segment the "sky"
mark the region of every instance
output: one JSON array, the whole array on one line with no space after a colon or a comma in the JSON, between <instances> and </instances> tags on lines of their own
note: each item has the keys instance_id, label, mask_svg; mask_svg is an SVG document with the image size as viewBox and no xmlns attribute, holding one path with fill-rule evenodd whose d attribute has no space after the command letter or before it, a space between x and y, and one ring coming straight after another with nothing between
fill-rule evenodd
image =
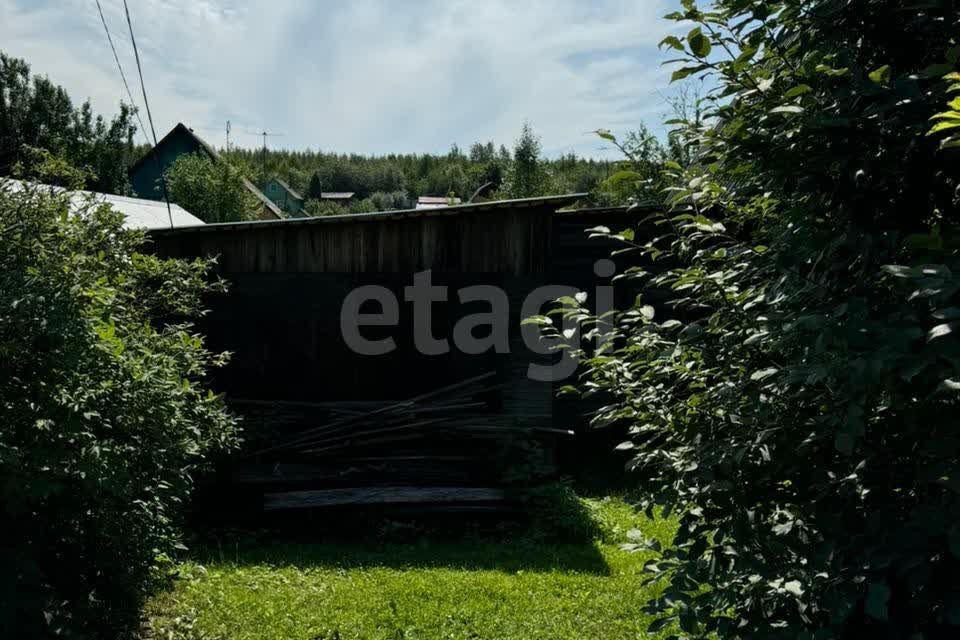
<instances>
[{"instance_id":1,"label":"sky","mask_svg":"<svg viewBox=\"0 0 960 640\"><path fill-rule=\"evenodd\" d=\"M232 121L232 143L253 148L262 142L252 132L265 130L282 134L268 139L269 146L367 154L445 152L455 143L465 150L476 140L512 146L524 121L530 121L548 157L570 152L592 157L617 157L592 131L601 128L623 133L643 123L662 136L670 70L656 44L677 27L661 17L680 4L673 0L159 0L128 0L150 104L159 137L181 121L217 147L224 144L226 120ZM66 87L76 103L88 98L98 113L113 114L126 96L94 0L0 0L0 51L28 60L33 70ZM132 47L121 0L100 0L137 105L142 105Z\"/></svg>"}]
</instances>

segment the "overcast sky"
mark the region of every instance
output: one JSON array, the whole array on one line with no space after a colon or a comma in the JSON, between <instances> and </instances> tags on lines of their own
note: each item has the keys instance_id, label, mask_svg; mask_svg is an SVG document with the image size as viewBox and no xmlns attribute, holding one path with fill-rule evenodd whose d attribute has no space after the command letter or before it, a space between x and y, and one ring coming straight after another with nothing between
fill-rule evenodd
<instances>
[{"instance_id":1,"label":"overcast sky","mask_svg":"<svg viewBox=\"0 0 960 640\"><path fill-rule=\"evenodd\" d=\"M225 120L233 121L233 142L254 147L260 140L244 132L265 129L285 134L270 140L270 145L357 153L444 152L455 142L465 149L477 139L512 145L524 120L530 120L549 156L573 150L582 155L605 156L602 141L585 132L603 127L625 132L643 121L659 134L667 108L660 93L668 90L669 71L659 63L666 57L655 46L674 26L661 18L679 3L668 0L570 0L501 2L492 0L128 0L158 136L181 120L217 146L223 145ZM0 50L27 60L35 71L66 87L76 102L89 98L98 112L114 113L124 91L93 0L0 0ZM100 0L138 104L142 103L121 0Z\"/></svg>"}]
</instances>

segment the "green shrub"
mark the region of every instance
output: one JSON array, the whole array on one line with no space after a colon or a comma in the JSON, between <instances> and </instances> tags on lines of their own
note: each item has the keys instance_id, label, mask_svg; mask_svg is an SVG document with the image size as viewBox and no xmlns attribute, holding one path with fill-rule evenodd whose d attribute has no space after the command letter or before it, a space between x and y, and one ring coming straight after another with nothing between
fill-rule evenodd
<instances>
[{"instance_id":1,"label":"green shrub","mask_svg":"<svg viewBox=\"0 0 960 640\"><path fill-rule=\"evenodd\" d=\"M804 3L718 0L707 13L687 0L673 18L688 21L686 39L670 35L663 43L685 62L675 78L707 74L713 90L708 128L691 127L686 138L697 159L690 170L673 169L675 212L653 221L664 230L656 239L597 228L596 233L618 239L638 258L628 275L674 293L673 303L655 308L642 299L617 317L594 319L570 297L565 313L586 325L587 337L609 337L583 354L584 379L568 391L608 396L594 422L629 424L630 468L642 474L656 500L682 515L675 545L647 568L670 585L651 611L677 621L685 637L792 638L953 638L960 634L960 339L960 242L957 194L960 163L954 125L930 133L932 122L957 123L960 104L955 96L960 14L952 3L831 0Z\"/></svg>"},{"instance_id":2,"label":"green shrub","mask_svg":"<svg viewBox=\"0 0 960 640\"><path fill-rule=\"evenodd\" d=\"M136 626L140 606L178 546L178 514L191 486L190 476L212 452L228 449L234 440L234 424L219 398L202 389L206 369L221 363L224 357L209 352L186 319L199 313L202 295L220 287L207 282L209 262L164 260L138 252L144 234L122 229L123 216L106 206L70 206L68 197L37 187L15 192L0 183L0 472L0 567L0 637L117 637Z\"/></svg>"},{"instance_id":3,"label":"green shrub","mask_svg":"<svg viewBox=\"0 0 960 640\"><path fill-rule=\"evenodd\" d=\"M199 153L178 156L165 173L170 200L186 209L207 223L238 221L255 219L260 205L245 185L242 172L225 160L213 160Z\"/></svg>"},{"instance_id":4,"label":"green shrub","mask_svg":"<svg viewBox=\"0 0 960 640\"><path fill-rule=\"evenodd\" d=\"M336 202L328 200L308 199L305 203L304 210L310 216L318 217L321 216L344 215L349 213L349 210Z\"/></svg>"}]
</instances>

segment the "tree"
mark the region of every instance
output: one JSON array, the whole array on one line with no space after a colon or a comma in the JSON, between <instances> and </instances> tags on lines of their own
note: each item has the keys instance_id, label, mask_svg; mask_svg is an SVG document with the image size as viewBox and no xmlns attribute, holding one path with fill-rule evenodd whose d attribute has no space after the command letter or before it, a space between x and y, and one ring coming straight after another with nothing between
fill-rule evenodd
<instances>
[{"instance_id":1,"label":"tree","mask_svg":"<svg viewBox=\"0 0 960 640\"><path fill-rule=\"evenodd\" d=\"M638 129L628 133L621 142L611 133L605 130L598 131L600 136L610 142L623 153L627 160L619 163L618 170L598 185L597 199L607 205L651 204L663 202L663 174L665 153L659 141L642 123Z\"/></svg>"},{"instance_id":2,"label":"tree","mask_svg":"<svg viewBox=\"0 0 960 640\"><path fill-rule=\"evenodd\" d=\"M29 65L24 61L0 53L0 175L9 175L15 165L24 160L26 147L45 149L76 167L89 172L88 187L95 191L121 194L129 192L127 167L133 155L134 109L121 103L120 113L109 122L93 114L88 101L76 110L66 91L43 76L31 77Z\"/></svg>"},{"instance_id":3,"label":"tree","mask_svg":"<svg viewBox=\"0 0 960 640\"><path fill-rule=\"evenodd\" d=\"M211 223L253 219L257 204L252 195L245 186L242 174L229 163L223 160L214 161L201 154L189 154L178 157L165 173L170 199L206 222Z\"/></svg>"},{"instance_id":4,"label":"tree","mask_svg":"<svg viewBox=\"0 0 960 640\"><path fill-rule=\"evenodd\" d=\"M582 351L583 378L567 392L606 395L594 423L629 425L631 438L620 447L656 502L681 515L674 548L635 544L658 552L647 568L666 588L650 610L662 616L650 630L676 625L687 638L949 638L960 632L960 435L955 418L960 402L960 273L957 190L960 178L956 132L960 14L951 3L908 3L873 0L799 3L719 0L707 11L686 0L672 18L686 23L687 37L668 36L662 43L685 61L673 78L708 76L711 127L692 121L685 135L699 150L693 166L670 165L673 210L653 220L653 229L594 230L619 242L637 258L622 276L638 279L644 288L673 293L672 301L656 308L643 298L623 313L596 319L573 298L564 300L567 317L603 339Z\"/></svg>"},{"instance_id":5,"label":"tree","mask_svg":"<svg viewBox=\"0 0 960 640\"><path fill-rule=\"evenodd\" d=\"M223 288L208 281L210 262L166 260L140 252L145 235L122 228L123 215L105 205L79 204L40 186L13 191L0 183L0 379L0 522L4 538L0 558L5 568L0 579L0 635L11 638L122 637L139 623L141 605L162 579L179 544L180 509L189 496L192 475L212 453L229 449L235 441L235 426L222 401L204 388L206 370L223 363L224 357L207 351L190 321L201 313L201 298Z\"/></svg>"},{"instance_id":6,"label":"tree","mask_svg":"<svg viewBox=\"0 0 960 640\"><path fill-rule=\"evenodd\" d=\"M548 190L548 176L540 160L541 145L539 137L535 135L530 124L525 122L514 148L513 160L508 169L504 182L504 190L510 198L523 198L544 195Z\"/></svg>"},{"instance_id":7,"label":"tree","mask_svg":"<svg viewBox=\"0 0 960 640\"><path fill-rule=\"evenodd\" d=\"M318 172L314 172L310 179L306 195L308 199L319 200L322 198L323 190L323 184L321 176Z\"/></svg>"}]
</instances>

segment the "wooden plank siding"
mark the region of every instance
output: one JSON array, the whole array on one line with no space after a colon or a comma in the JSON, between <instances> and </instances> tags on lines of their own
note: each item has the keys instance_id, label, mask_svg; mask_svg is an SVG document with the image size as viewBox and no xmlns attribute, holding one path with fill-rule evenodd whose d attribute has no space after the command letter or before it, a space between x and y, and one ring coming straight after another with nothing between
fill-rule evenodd
<instances>
[{"instance_id":1,"label":"wooden plank siding","mask_svg":"<svg viewBox=\"0 0 960 640\"><path fill-rule=\"evenodd\" d=\"M219 256L219 270L223 273L412 273L429 269L439 272L476 274L495 273L520 274L545 273L549 262L552 204L512 208L485 208L478 206L453 214L421 213L417 215L345 216L284 221L278 223L207 225L202 228L159 230L151 234L156 253L168 257Z\"/></svg>"}]
</instances>

